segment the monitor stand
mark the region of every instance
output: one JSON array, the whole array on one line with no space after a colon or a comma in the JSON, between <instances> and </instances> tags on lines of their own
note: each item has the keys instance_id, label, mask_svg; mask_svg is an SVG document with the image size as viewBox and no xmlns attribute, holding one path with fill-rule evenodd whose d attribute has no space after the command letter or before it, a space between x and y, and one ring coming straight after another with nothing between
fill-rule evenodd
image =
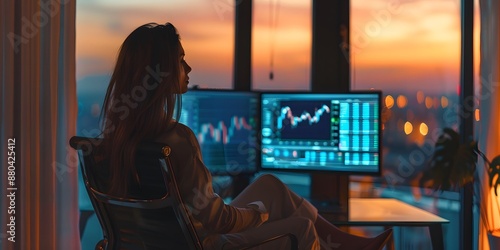
<instances>
[{"instance_id":1,"label":"monitor stand","mask_svg":"<svg viewBox=\"0 0 500 250\"><path fill-rule=\"evenodd\" d=\"M233 188L231 198L234 199L238 195L249 185L251 181L250 180L252 176L253 175L244 174L240 174L238 175L234 175L232 178L232 186Z\"/></svg>"},{"instance_id":2,"label":"monitor stand","mask_svg":"<svg viewBox=\"0 0 500 250\"><path fill-rule=\"evenodd\" d=\"M315 205L321 215L331 221L347 221L349 217L348 215L349 209L348 210L349 202L349 175L344 174L324 173L311 173L310 200L313 205Z\"/></svg>"}]
</instances>

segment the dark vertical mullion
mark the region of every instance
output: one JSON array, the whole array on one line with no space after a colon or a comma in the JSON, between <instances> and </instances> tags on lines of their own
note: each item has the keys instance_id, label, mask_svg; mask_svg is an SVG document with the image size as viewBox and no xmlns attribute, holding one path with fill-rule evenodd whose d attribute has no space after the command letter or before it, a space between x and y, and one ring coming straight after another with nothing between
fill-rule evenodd
<instances>
[{"instance_id":1,"label":"dark vertical mullion","mask_svg":"<svg viewBox=\"0 0 500 250\"><path fill-rule=\"evenodd\" d=\"M252 72L251 61L252 29L252 16L253 0L234 0L235 4L234 29L235 34L234 47L233 84L233 89L241 91L250 91L252 88L251 70ZM233 199L249 184L251 175L234 175L232 179L233 186L232 195Z\"/></svg>"},{"instance_id":2,"label":"dark vertical mullion","mask_svg":"<svg viewBox=\"0 0 500 250\"><path fill-rule=\"evenodd\" d=\"M339 0L335 1L327 0L312 0L312 40L311 75L311 92L346 92L350 90L350 58L348 49L349 37L350 0ZM337 219L348 219L349 175L345 174L329 173L311 173L310 198L317 200L332 201L339 203Z\"/></svg>"},{"instance_id":3,"label":"dark vertical mullion","mask_svg":"<svg viewBox=\"0 0 500 250\"><path fill-rule=\"evenodd\" d=\"M349 39L349 32L350 0L344 0L334 1L326 0L312 0L312 47L311 70L311 92L347 92L350 88L350 58L348 49Z\"/></svg>"},{"instance_id":4,"label":"dark vertical mullion","mask_svg":"<svg viewBox=\"0 0 500 250\"><path fill-rule=\"evenodd\" d=\"M474 0L461 0L461 58L460 81L461 90L460 95L461 104L459 113L461 141L465 142L469 140L473 137L474 90L473 73L473 30ZM473 249L473 184L468 184L461 188L460 193L461 208L460 213L460 229L461 249L466 250Z\"/></svg>"},{"instance_id":5,"label":"dark vertical mullion","mask_svg":"<svg viewBox=\"0 0 500 250\"><path fill-rule=\"evenodd\" d=\"M235 0L235 35L234 54L233 89L238 90L247 91L251 90L252 79L251 78L251 59L252 27L252 0Z\"/></svg>"}]
</instances>

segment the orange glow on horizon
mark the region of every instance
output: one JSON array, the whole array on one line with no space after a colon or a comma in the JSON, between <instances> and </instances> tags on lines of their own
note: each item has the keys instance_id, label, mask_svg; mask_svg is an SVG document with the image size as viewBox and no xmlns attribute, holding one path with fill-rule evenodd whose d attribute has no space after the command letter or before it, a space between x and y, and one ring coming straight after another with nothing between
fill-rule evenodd
<instances>
[{"instance_id":1,"label":"orange glow on horizon","mask_svg":"<svg viewBox=\"0 0 500 250\"><path fill-rule=\"evenodd\" d=\"M361 0L353 0L350 44L354 87L364 89L372 88L386 90L398 89L412 91L443 92L458 85L460 46L460 14L458 6L452 1L438 4L429 0L402 2L397 10L391 8L387 2L382 0L374 0L367 3ZM199 0L189 0L182 3L167 2L157 5L148 5L132 3L122 3L79 2L77 8L77 79L87 75L110 73L114 64L119 47L126 36L138 25L153 21L159 22L170 21L179 29L181 40L186 51L186 58L193 68L191 82L212 84L224 79L226 85L230 86L233 67L234 41L234 6L229 5L216 9L213 3ZM270 13L274 3L262 0L255 0L254 5L252 53L253 82L262 86L276 85L280 88L309 88L310 80L312 27L311 12L311 3L296 0L281 2L274 28L271 22ZM275 80L270 82L268 78L271 62L271 48L274 48L274 62ZM376 15L389 10L390 18L386 20ZM417 96L419 104L423 101ZM211 75L209 80L205 74Z\"/></svg>"}]
</instances>

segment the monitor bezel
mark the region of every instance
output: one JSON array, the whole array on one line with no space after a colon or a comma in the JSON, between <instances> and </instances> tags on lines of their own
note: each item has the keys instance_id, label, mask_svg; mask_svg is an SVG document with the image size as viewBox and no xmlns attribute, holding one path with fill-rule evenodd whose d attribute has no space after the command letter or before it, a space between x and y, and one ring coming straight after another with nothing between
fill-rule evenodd
<instances>
[{"instance_id":1,"label":"monitor bezel","mask_svg":"<svg viewBox=\"0 0 500 250\"><path fill-rule=\"evenodd\" d=\"M263 118L260 119L259 134L258 132L259 138L260 151L259 172L273 172L294 173L329 174L349 175L378 176L382 176L383 162L383 143L382 145L383 138L382 119L383 99L383 95L382 91L373 89L374 90L354 90L346 92L321 92L299 91L260 91L260 110L259 112L262 117L262 107L263 95L270 94L277 95L286 94L302 94L325 95L352 94L374 94L378 95L379 105L378 114L380 121L380 125L378 128L378 143L379 147L378 149L379 159L377 171L346 171L330 169L329 170L317 169L305 169L283 168L276 168L264 167L262 160L262 126Z\"/></svg>"}]
</instances>

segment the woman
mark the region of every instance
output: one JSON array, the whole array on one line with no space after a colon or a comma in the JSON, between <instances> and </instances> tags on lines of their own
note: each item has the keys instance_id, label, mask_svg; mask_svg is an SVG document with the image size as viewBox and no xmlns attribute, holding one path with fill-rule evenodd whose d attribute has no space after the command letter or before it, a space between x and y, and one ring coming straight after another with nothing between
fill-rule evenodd
<instances>
[{"instance_id":1,"label":"woman","mask_svg":"<svg viewBox=\"0 0 500 250\"><path fill-rule=\"evenodd\" d=\"M320 249L320 240L324 249L340 245L331 242L340 234L344 234L317 214L317 210L308 202L291 191L280 181L271 175L260 176L228 205L212 190L212 178L202 160L199 144L193 132L185 125L177 123L174 115L180 116L180 95L188 90L190 67L184 59L185 54L175 27L169 23L162 25L150 23L136 28L125 40L121 47L105 98L103 117L103 132L105 153L110 157L110 179L109 193L125 195L130 184L135 181L134 154L137 143L146 140L154 140L167 143L173 148L171 158L182 198L190 210L198 232L206 249L215 249L260 241L271 236L289 232L299 236L299 249ZM265 245L269 249L283 249L282 245ZM274 244L288 244L277 240Z\"/></svg>"}]
</instances>

